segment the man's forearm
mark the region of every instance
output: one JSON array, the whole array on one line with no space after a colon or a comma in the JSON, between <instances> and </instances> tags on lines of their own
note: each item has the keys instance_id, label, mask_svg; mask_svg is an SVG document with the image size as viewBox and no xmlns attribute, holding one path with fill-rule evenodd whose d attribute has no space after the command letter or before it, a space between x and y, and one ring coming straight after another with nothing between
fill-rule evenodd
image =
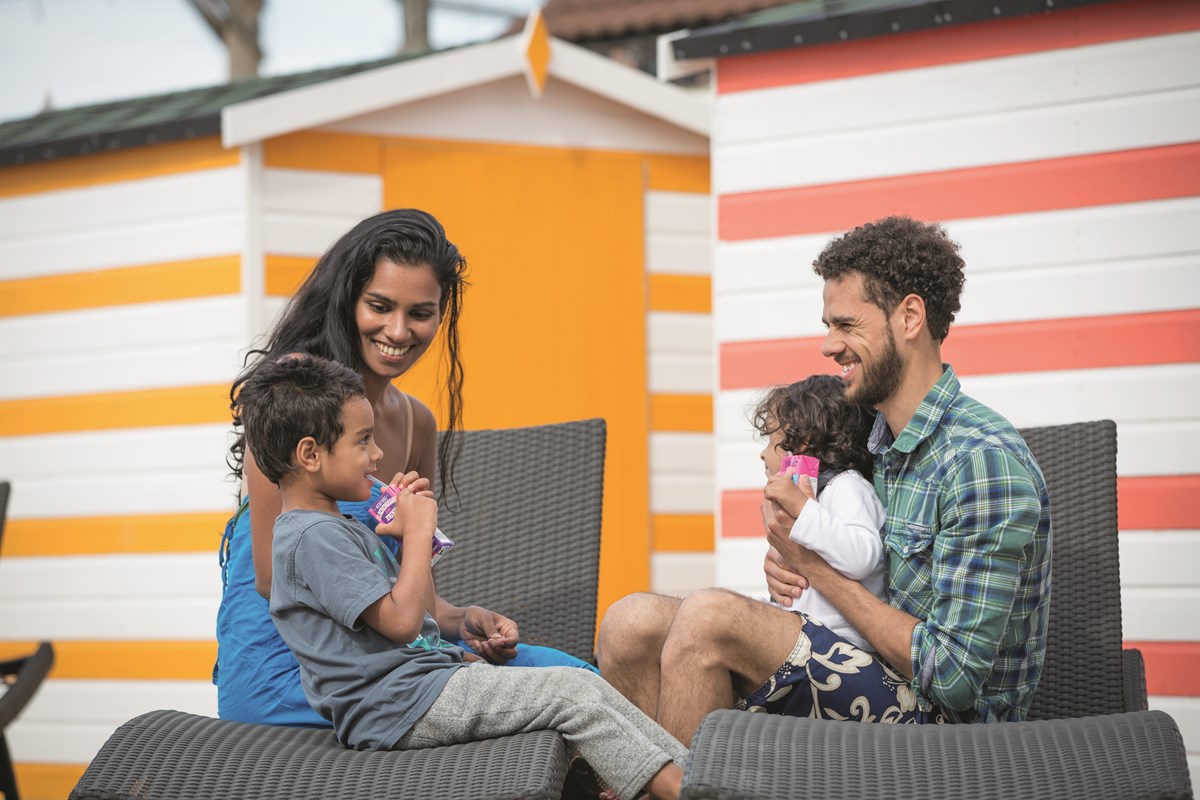
<instances>
[{"instance_id":1,"label":"man's forearm","mask_svg":"<svg viewBox=\"0 0 1200 800\"><path fill-rule=\"evenodd\" d=\"M836 607L857 631L873 645L878 653L895 669L910 680L913 676L911 649L913 633L918 619L885 603L856 581L847 578L823 561L807 574L811 585Z\"/></svg>"}]
</instances>

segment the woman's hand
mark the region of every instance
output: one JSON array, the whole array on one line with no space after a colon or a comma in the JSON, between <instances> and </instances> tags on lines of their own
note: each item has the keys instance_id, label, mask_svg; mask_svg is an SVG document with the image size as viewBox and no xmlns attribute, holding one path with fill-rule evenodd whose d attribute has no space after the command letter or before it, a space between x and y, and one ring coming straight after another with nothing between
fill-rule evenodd
<instances>
[{"instance_id":1,"label":"woman's hand","mask_svg":"<svg viewBox=\"0 0 1200 800\"><path fill-rule=\"evenodd\" d=\"M502 664L516 657L519 638L518 627L513 620L478 606L471 606L466 610L460 630L460 638L476 653L491 663Z\"/></svg>"}]
</instances>

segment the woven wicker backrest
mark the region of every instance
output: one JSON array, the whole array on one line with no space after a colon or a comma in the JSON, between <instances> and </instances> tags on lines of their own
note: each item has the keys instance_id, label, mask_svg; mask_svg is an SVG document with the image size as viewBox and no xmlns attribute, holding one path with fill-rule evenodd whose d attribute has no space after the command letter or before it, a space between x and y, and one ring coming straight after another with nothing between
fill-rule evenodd
<instances>
[{"instance_id":1,"label":"woven wicker backrest","mask_svg":"<svg viewBox=\"0 0 1200 800\"><path fill-rule=\"evenodd\" d=\"M1125 708L1121 654L1122 640L1120 581L1117 528L1116 467L1116 426L1111 420L1021 430L1024 437L1039 464L1049 487L1053 527L1053 571L1047 654L1043 672L1028 719L1047 719L1123 712Z\"/></svg>"},{"instance_id":2,"label":"woven wicker backrest","mask_svg":"<svg viewBox=\"0 0 1200 800\"><path fill-rule=\"evenodd\" d=\"M435 567L437 589L444 598L457 604L477 604L513 618L519 625L522 641L556 647L586 660L592 660L596 616L606 428L602 419L504 430L467 431L462 435L463 447L454 472L459 498L450 493L449 506L439 511L439 528L453 539L456 547Z\"/></svg>"}]
</instances>

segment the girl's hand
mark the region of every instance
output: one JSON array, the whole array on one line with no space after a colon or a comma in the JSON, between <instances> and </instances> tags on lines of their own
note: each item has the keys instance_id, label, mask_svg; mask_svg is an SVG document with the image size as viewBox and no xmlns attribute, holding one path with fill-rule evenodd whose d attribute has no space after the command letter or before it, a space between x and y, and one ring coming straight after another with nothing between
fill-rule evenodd
<instances>
[{"instance_id":1,"label":"girl's hand","mask_svg":"<svg viewBox=\"0 0 1200 800\"><path fill-rule=\"evenodd\" d=\"M797 484L790 475L774 475L769 478L764 491L765 498L775 503L794 518L798 518L805 503L813 497L810 481L802 475L802 480Z\"/></svg>"}]
</instances>

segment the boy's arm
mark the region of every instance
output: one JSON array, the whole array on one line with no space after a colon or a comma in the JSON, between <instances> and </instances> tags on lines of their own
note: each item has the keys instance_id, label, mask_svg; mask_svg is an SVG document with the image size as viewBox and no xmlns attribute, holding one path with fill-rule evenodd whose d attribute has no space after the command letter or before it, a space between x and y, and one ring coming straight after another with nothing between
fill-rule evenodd
<instances>
[{"instance_id":1,"label":"boy's arm","mask_svg":"<svg viewBox=\"0 0 1200 800\"><path fill-rule=\"evenodd\" d=\"M885 520L885 512L870 484L852 474L845 474L830 482L819 500L805 503L790 532L792 540L820 555L835 569L852 580L863 580L880 569L883 561L883 540L880 532Z\"/></svg>"},{"instance_id":2,"label":"boy's arm","mask_svg":"<svg viewBox=\"0 0 1200 800\"><path fill-rule=\"evenodd\" d=\"M407 644L419 637L424 623L424 617L434 595L431 567L432 539L436 521L437 503L432 498L404 491L397 496L395 520L378 528L379 533L402 539L406 544L399 568L398 576L390 591L368 606L362 613L362 620L388 639L399 644Z\"/></svg>"}]
</instances>

